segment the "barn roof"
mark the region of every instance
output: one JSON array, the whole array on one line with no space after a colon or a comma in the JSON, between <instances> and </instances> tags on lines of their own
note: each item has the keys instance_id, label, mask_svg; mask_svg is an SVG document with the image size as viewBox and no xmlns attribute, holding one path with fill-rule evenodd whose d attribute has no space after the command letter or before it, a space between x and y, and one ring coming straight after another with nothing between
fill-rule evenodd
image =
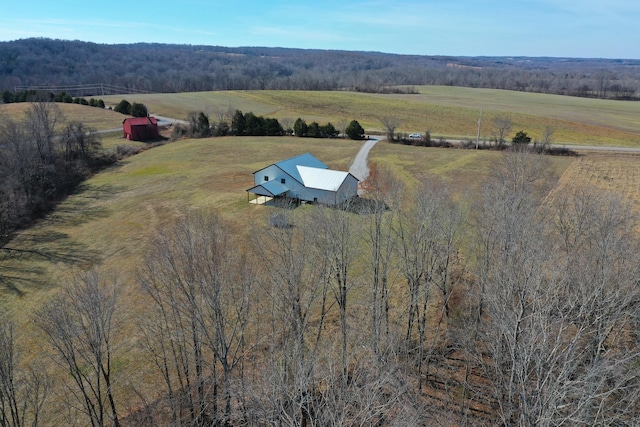
<instances>
[{"instance_id":1,"label":"barn roof","mask_svg":"<svg viewBox=\"0 0 640 427\"><path fill-rule=\"evenodd\" d=\"M134 117L132 118L127 118L123 120L123 123L127 123L133 126L138 125L147 125L151 124L153 125L157 125L157 121L155 117Z\"/></svg>"},{"instance_id":2,"label":"barn roof","mask_svg":"<svg viewBox=\"0 0 640 427\"><path fill-rule=\"evenodd\" d=\"M275 163L275 165L299 182L304 183L298 168L300 166L312 168L328 169L328 166L309 153L307 153Z\"/></svg>"},{"instance_id":3,"label":"barn roof","mask_svg":"<svg viewBox=\"0 0 640 427\"><path fill-rule=\"evenodd\" d=\"M346 172L298 165L297 168L301 181L305 187L331 191L337 191L350 173Z\"/></svg>"},{"instance_id":4,"label":"barn roof","mask_svg":"<svg viewBox=\"0 0 640 427\"><path fill-rule=\"evenodd\" d=\"M279 182L272 180L253 187L247 191L258 195L275 197L288 191L287 187Z\"/></svg>"}]
</instances>

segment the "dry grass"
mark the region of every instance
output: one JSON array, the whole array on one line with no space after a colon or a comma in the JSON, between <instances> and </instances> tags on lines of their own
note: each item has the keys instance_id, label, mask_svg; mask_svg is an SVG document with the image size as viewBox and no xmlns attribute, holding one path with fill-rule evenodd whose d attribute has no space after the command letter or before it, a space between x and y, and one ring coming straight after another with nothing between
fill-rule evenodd
<instances>
[{"instance_id":1,"label":"dry grass","mask_svg":"<svg viewBox=\"0 0 640 427\"><path fill-rule=\"evenodd\" d=\"M248 241L252 224L265 224L271 208L248 204L245 190L253 185L252 172L278 160L309 151L333 168L347 170L362 143L343 140L321 140L292 138L238 138L230 137L179 141L149 150L124 161L90 179L51 214L34 227L19 234L8 246L36 252L2 260L2 274L10 278L11 291L3 291L2 305L14 314L19 325L19 338L27 356L34 358L42 344L32 326L33 314L76 270L98 265L117 274L124 283L122 306L119 315L126 325L119 338L118 358L114 362L118 369L119 387L125 400L135 396L130 385L144 383L153 385L145 368L145 356L136 344L138 333L134 326L146 310L146 304L136 283L135 274L154 233L184 208L203 207L218 211L229 221L236 235ZM404 97L335 93L296 93L261 92L257 93L224 93L220 99L213 93L196 94L202 106L215 99L220 107L237 100L245 100L250 108L240 106L243 110L280 117L290 117L305 111L311 117L331 119L359 112L374 120L372 111L382 104L391 111L413 111L407 120L419 120L420 98L408 105ZM420 176L434 174L449 182L458 193L476 193L488 175L491 166L503 153L485 151L426 148L379 143L370 153L370 161L391 168L408 183L415 183ZM560 178L557 191L562 192L579 183L611 191L617 191L640 207L639 155L590 153L580 158L551 158L553 167ZM85 106L63 104L65 115L78 118L86 112L108 113L108 119L90 119L108 129L114 119L120 125L122 115ZM147 98L159 105L174 105L175 110L168 109L161 114L180 117L178 112L189 104L185 94L164 94ZM475 124L475 110L459 106L450 106L442 116L466 117ZM0 111L8 111L13 118L20 114L20 104L0 105ZM122 142L119 137L109 135L107 145ZM337 111L337 103L344 102L344 110ZM430 104L434 111L442 107Z\"/></svg>"},{"instance_id":2,"label":"dry grass","mask_svg":"<svg viewBox=\"0 0 640 427\"><path fill-rule=\"evenodd\" d=\"M633 211L640 219L640 154L604 153L588 153L572 162L560 179L550 198L562 197L567 194L574 194L577 190L600 191L609 194L617 195L630 204ZM640 233L640 223L636 229Z\"/></svg>"},{"instance_id":3,"label":"dry grass","mask_svg":"<svg viewBox=\"0 0 640 427\"><path fill-rule=\"evenodd\" d=\"M81 122L87 126L97 130L122 129L122 122L126 116L110 110L76 104L56 103L63 115L63 121L66 123L74 121ZM0 105L0 116L3 114L17 121L24 119L26 111L30 108L31 103L14 103L10 104L4 104Z\"/></svg>"},{"instance_id":4,"label":"dry grass","mask_svg":"<svg viewBox=\"0 0 640 427\"><path fill-rule=\"evenodd\" d=\"M546 126L555 127L554 142L562 144L595 145L608 145L640 147L640 103L626 102L496 90L432 86L419 87L420 95L387 95L344 92L292 91L237 91L170 94L126 95L127 100L145 103L153 113L184 119L190 111L204 111L211 115L230 108L281 119L302 117L307 121L330 122L338 126L341 121L357 119L368 133L383 132L379 117L392 116L402 119L399 132L423 132L429 129L434 137L441 136L453 139L476 138L479 110L483 109L482 139L490 139L493 135L491 120L496 114L507 114L513 122L512 134L522 129L535 139L541 140ZM122 96L106 97L105 101L115 105Z\"/></svg>"},{"instance_id":5,"label":"dry grass","mask_svg":"<svg viewBox=\"0 0 640 427\"><path fill-rule=\"evenodd\" d=\"M477 195L479 190L489 175L492 165L504 156L503 152L479 150L447 149L418 147L384 143L380 143L370 152L369 161L379 165L389 167L397 173L410 185L415 184L419 178L434 175L439 177L449 184L456 193L461 194ZM550 176L561 176L568 167L573 163L574 159L569 157L548 157L551 169Z\"/></svg>"}]
</instances>

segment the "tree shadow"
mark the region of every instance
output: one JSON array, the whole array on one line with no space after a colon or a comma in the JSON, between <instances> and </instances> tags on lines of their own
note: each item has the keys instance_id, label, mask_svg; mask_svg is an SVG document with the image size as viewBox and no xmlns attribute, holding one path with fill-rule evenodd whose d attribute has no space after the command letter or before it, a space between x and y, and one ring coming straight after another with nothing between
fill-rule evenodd
<instances>
[{"instance_id":1,"label":"tree shadow","mask_svg":"<svg viewBox=\"0 0 640 427\"><path fill-rule=\"evenodd\" d=\"M46 265L62 264L69 267L88 268L100 260L100 253L94 250L90 250L84 245L73 240L64 232L36 230L23 233L19 247L6 246L0 249L0 288L11 292L19 296L24 295L26 288L34 287L41 288L50 284Z\"/></svg>"},{"instance_id":2,"label":"tree shadow","mask_svg":"<svg viewBox=\"0 0 640 427\"><path fill-rule=\"evenodd\" d=\"M43 221L44 224L50 223L58 225L77 226L95 219L106 218L109 214L108 210L96 205L95 202L108 199L119 192L123 191L123 188L111 185L103 185L99 186L82 184L72 194L68 196L65 202L58 205L55 210L48 215Z\"/></svg>"},{"instance_id":3,"label":"tree shadow","mask_svg":"<svg viewBox=\"0 0 640 427\"><path fill-rule=\"evenodd\" d=\"M16 237L0 248L0 291L5 290L20 296L24 295L26 289L33 287L38 288L46 287L49 283L48 270L47 265L61 264L65 266L85 269L100 261L101 255L97 250L89 250L87 246L71 238L68 234L61 231L51 230L49 226L75 227L94 220L109 217L108 210L100 206L97 201L110 198L122 189L113 185L94 186L82 185L63 203L59 204L55 211L49 214L36 225L19 233Z\"/></svg>"}]
</instances>

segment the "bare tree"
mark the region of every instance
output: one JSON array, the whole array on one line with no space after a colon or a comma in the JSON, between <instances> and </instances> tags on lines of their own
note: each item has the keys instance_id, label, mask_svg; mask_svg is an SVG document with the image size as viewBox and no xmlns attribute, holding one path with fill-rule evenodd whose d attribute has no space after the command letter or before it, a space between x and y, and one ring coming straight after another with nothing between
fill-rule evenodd
<instances>
[{"instance_id":1,"label":"bare tree","mask_svg":"<svg viewBox=\"0 0 640 427\"><path fill-rule=\"evenodd\" d=\"M279 120L285 132L286 132L293 129L292 128L294 122L293 118L289 117L285 117Z\"/></svg>"},{"instance_id":2,"label":"bare tree","mask_svg":"<svg viewBox=\"0 0 640 427\"><path fill-rule=\"evenodd\" d=\"M346 128L348 127L349 121L349 120L345 118L341 118L338 122L339 131L343 138L346 137Z\"/></svg>"},{"instance_id":3,"label":"bare tree","mask_svg":"<svg viewBox=\"0 0 640 427\"><path fill-rule=\"evenodd\" d=\"M339 310L342 354L342 375L345 388L348 377L349 354L348 347L349 343L348 310L348 297L353 284L349 275L352 262L355 256L354 238L356 234L351 216L347 208L337 209L319 206L314 211L314 221L318 238L317 244L321 252L320 256L326 261L327 271L326 275L329 287Z\"/></svg>"},{"instance_id":4,"label":"bare tree","mask_svg":"<svg viewBox=\"0 0 640 427\"><path fill-rule=\"evenodd\" d=\"M27 117L26 122L30 138L36 145L42 164L48 165L53 164L55 136L57 125L62 121L63 117L62 113L57 104L50 102L38 102L32 103L26 114Z\"/></svg>"},{"instance_id":5,"label":"bare tree","mask_svg":"<svg viewBox=\"0 0 640 427\"><path fill-rule=\"evenodd\" d=\"M82 406L85 415L92 426L101 426L112 424L119 427L119 419L114 396L112 364L113 345L112 340L113 318L117 307L118 285L116 281L109 285L96 270L82 274L70 285L63 290L61 295L48 303L37 313L36 320L37 325L46 335L56 354L56 360L72 379L73 385L68 386L73 396Z\"/></svg>"},{"instance_id":6,"label":"bare tree","mask_svg":"<svg viewBox=\"0 0 640 427\"><path fill-rule=\"evenodd\" d=\"M508 134L512 128L512 122L511 118L506 115L500 114L493 117L492 122L496 140L499 147L503 147L506 142L506 138Z\"/></svg>"},{"instance_id":7,"label":"bare tree","mask_svg":"<svg viewBox=\"0 0 640 427\"><path fill-rule=\"evenodd\" d=\"M388 337L389 329L390 294L393 270L395 269L392 263L396 245L393 227L399 205L398 201L403 191L403 186L399 179L393 175L393 172L373 165L366 186L366 201L363 205L360 213L366 216L365 228L362 235L366 245L370 248L371 286L371 348L374 354L380 356L383 337Z\"/></svg>"},{"instance_id":8,"label":"bare tree","mask_svg":"<svg viewBox=\"0 0 640 427\"><path fill-rule=\"evenodd\" d=\"M51 388L50 380L43 371L32 367L21 367L20 353L14 338L14 323L3 316L0 320L0 425L8 427L23 427L29 425L36 427L39 423L43 407Z\"/></svg>"},{"instance_id":9,"label":"bare tree","mask_svg":"<svg viewBox=\"0 0 640 427\"><path fill-rule=\"evenodd\" d=\"M484 191L484 209L478 213L480 220L478 224L482 243L479 247L478 279L483 283L482 294L483 311L476 338L476 361L491 384L490 398L485 404L497 407L496 421L504 425L600 424L628 423L637 411L638 375L629 374L629 365L639 360L638 342L632 338L640 299L640 290L637 285L638 262L628 255L638 253L638 239L625 231L633 221L626 208L613 198L600 199L592 194L565 195L555 204L544 210L545 192L541 174L535 165L540 161L537 156L517 154L508 156Z\"/></svg>"},{"instance_id":10,"label":"bare tree","mask_svg":"<svg viewBox=\"0 0 640 427\"><path fill-rule=\"evenodd\" d=\"M382 116L378 118L378 119L385 129L387 138L389 142L393 142L395 139L395 130L401 125L401 121L398 117L389 115L387 116Z\"/></svg>"},{"instance_id":11,"label":"bare tree","mask_svg":"<svg viewBox=\"0 0 640 427\"><path fill-rule=\"evenodd\" d=\"M542 141L545 146L549 146L553 141L553 136L556 130L555 126L550 125L546 125L544 129L543 134Z\"/></svg>"},{"instance_id":12,"label":"bare tree","mask_svg":"<svg viewBox=\"0 0 640 427\"><path fill-rule=\"evenodd\" d=\"M146 345L163 376L169 397L174 423L182 422L182 411L187 411L190 422L198 425L214 422L229 425L232 413L232 399L241 400L232 390L234 370L243 359L246 348L245 334L249 315L254 277L249 268L250 264L235 249L225 224L217 215L199 211L186 213L174 224L158 234L153 249L146 258L146 264L141 271L140 278L143 287L151 298L156 316L152 324L145 325ZM222 381L218 379L218 365L222 371ZM219 411L219 399L223 404Z\"/></svg>"},{"instance_id":13,"label":"bare tree","mask_svg":"<svg viewBox=\"0 0 640 427\"><path fill-rule=\"evenodd\" d=\"M315 374L328 305L327 259L322 254L315 241L316 234L313 230L316 226L310 215L294 215L293 211L284 207L278 214L280 218L269 229L256 232L258 252L270 279L265 293L269 296L270 327L268 344L269 352L268 369L263 372L261 396L267 396L267 401L261 406L270 419L276 420L285 425L298 426L307 425L314 411L316 390L313 380Z\"/></svg>"}]
</instances>

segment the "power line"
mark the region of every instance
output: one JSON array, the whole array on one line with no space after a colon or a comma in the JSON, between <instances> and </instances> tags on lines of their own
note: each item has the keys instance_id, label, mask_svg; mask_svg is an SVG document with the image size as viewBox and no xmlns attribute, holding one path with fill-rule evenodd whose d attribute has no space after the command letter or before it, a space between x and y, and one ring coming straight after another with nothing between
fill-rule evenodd
<instances>
[{"instance_id":1,"label":"power line","mask_svg":"<svg viewBox=\"0 0 640 427\"><path fill-rule=\"evenodd\" d=\"M57 93L61 92L70 93L68 92L83 94L80 96L103 95L130 94L144 94L153 93L149 91L123 87L104 83L100 83L98 84L68 85L45 85L15 86L14 88L14 92L25 91L32 91L41 92L45 91Z\"/></svg>"}]
</instances>

